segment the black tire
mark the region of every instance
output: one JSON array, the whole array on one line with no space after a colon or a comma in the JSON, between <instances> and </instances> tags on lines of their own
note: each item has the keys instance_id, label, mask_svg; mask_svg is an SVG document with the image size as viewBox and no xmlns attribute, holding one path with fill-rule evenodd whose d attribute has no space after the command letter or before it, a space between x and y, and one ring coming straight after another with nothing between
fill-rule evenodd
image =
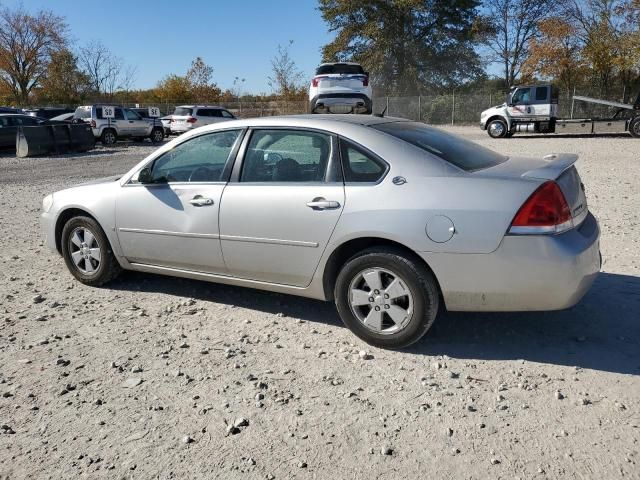
<instances>
[{"instance_id":1,"label":"black tire","mask_svg":"<svg viewBox=\"0 0 640 480\"><path fill-rule=\"evenodd\" d=\"M500 119L494 119L487 124L487 132L491 138L505 138L508 133L507 124L504 120Z\"/></svg>"},{"instance_id":2,"label":"black tire","mask_svg":"<svg viewBox=\"0 0 640 480\"><path fill-rule=\"evenodd\" d=\"M632 136L636 138L640 138L640 116L637 116L631 120L629 124L629 132Z\"/></svg>"},{"instance_id":3,"label":"black tire","mask_svg":"<svg viewBox=\"0 0 640 480\"><path fill-rule=\"evenodd\" d=\"M334 294L337 310L344 324L357 336L369 344L382 348L399 349L415 343L424 336L435 320L439 306L439 292L435 278L430 271L415 258L398 249L390 248L372 248L361 252L347 261L339 273L335 283ZM368 269L380 269L390 273L400 279L409 290L413 305L412 312L405 324L396 331L391 330L385 333L375 331L366 326L354 313L354 309L373 309L369 305L351 308L351 287ZM388 324L392 317L385 313L383 309L388 307L384 305L381 315ZM377 294L375 302L395 302L392 300L382 300Z\"/></svg>"},{"instance_id":4,"label":"black tire","mask_svg":"<svg viewBox=\"0 0 640 480\"><path fill-rule=\"evenodd\" d=\"M61 237L61 243L62 255L69 270L75 278L84 284L92 286L100 286L114 279L121 273L122 269L114 255L109 242L103 230L95 220L89 217L83 216L78 216L70 219L64 226ZM99 263L91 259L88 260L94 269L94 273L88 273L75 263L73 257L73 253L78 253L79 249L77 245L73 242L72 236L78 231L84 231L88 231L93 235L100 251L100 258ZM86 260L81 260L86 271ZM83 234L83 239L87 238Z\"/></svg>"},{"instance_id":5,"label":"black tire","mask_svg":"<svg viewBox=\"0 0 640 480\"><path fill-rule=\"evenodd\" d=\"M160 128L154 128L151 133L151 134L149 138L151 139L152 143L159 143L163 141L164 139L164 130Z\"/></svg>"},{"instance_id":6,"label":"black tire","mask_svg":"<svg viewBox=\"0 0 640 480\"><path fill-rule=\"evenodd\" d=\"M117 135L116 131L110 128L104 130L101 136L101 141L103 145L112 145L116 143L117 141Z\"/></svg>"}]
</instances>

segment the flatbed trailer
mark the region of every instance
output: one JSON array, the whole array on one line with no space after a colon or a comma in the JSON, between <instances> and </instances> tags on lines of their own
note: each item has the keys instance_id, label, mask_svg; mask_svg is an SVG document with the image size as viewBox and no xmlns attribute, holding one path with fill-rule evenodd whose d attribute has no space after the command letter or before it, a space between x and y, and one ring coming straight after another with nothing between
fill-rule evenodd
<instances>
[{"instance_id":1,"label":"flatbed trailer","mask_svg":"<svg viewBox=\"0 0 640 480\"><path fill-rule=\"evenodd\" d=\"M604 100L590 97L574 95L572 102L572 117L576 101L602 105L618 109L612 117L604 118L563 119L557 116L558 104L558 91L551 84L540 85L520 86L511 90L504 104L485 110L481 115L481 127L487 131L492 138L508 138L517 133L560 134L583 134L628 133L635 137L640 137L640 93L634 104Z\"/></svg>"}]
</instances>

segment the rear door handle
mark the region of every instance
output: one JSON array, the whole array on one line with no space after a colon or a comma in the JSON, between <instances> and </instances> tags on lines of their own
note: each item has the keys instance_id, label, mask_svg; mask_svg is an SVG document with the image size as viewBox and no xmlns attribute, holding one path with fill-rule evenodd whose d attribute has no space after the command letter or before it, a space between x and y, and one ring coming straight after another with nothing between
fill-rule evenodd
<instances>
[{"instance_id":1,"label":"rear door handle","mask_svg":"<svg viewBox=\"0 0 640 480\"><path fill-rule=\"evenodd\" d=\"M214 203L213 199L209 198L205 198L199 195L194 197L188 202L191 204L195 206L209 206L214 204Z\"/></svg>"},{"instance_id":2,"label":"rear door handle","mask_svg":"<svg viewBox=\"0 0 640 480\"><path fill-rule=\"evenodd\" d=\"M314 200L306 203L306 205L314 210L320 210L335 209L340 208L340 203L336 201L330 201L320 197L312 199Z\"/></svg>"}]
</instances>

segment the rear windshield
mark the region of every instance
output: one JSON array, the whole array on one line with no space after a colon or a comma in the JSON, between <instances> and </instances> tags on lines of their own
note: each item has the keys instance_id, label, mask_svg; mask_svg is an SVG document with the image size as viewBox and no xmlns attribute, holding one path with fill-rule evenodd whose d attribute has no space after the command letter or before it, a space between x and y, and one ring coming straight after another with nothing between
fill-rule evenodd
<instances>
[{"instance_id":1,"label":"rear windshield","mask_svg":"<svg viewBox=\"0 0 640 480\"><path fill-rule=\"evenodd\" d=\"M176 107L174 112L173 115L180 116L191 116L194 109L190 108L180 107Z\"/></svg>"},{"instance_id":2,"label":"rear windshield","mask_svg":"<svg viewBox=\"0 0 640 480\"><path fill-rule=\"evenodd\" d=\"M374 125L373 128L403 140L432 154L466 171L473 171L488 168L507 161L507 157L460 137L417 122L395 122Z\"/></svg>"},{"instance_id":3,"label":"rear windshield","mask_svg":"<svg viewBox=\"0 0 640 480\"><path fill-rule=\"evenodd\" d=\"M360 65L338 64L333 64L329 65L323 65L317 68L316 75L339 74L363 74L365 73L363 69Z\"/></svg>"}]
</instances>

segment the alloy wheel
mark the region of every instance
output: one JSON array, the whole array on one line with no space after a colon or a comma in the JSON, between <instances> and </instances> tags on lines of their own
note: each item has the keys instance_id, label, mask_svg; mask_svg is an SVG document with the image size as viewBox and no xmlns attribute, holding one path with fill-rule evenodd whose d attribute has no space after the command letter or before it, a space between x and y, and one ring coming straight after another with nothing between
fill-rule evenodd
<instances>
[{"instance_id":1,"label":"alloy wheel","mask_svg":"<svg viewBox=\"0 0 640 480\"><path fill-rule=\"evenodd\" d=\"M379 268L369 268L357 274L349 284L349 305L354 316L368 329L378 334L395 334L407 326L412 319L414 302L413 296L406 283L399 275L387 269Z\"/></svg>"},{"instance_id":2,"label":"alloy wheel","mask_svg":"<svg viewBox=\"0 0 640 480\"><path fill-rule=\"evenodd\" d=\"M95 274L100 266L101 258L101 248L94 234L87 227L77 227L71 234L69 238L69 252L72 260L75 266L82 274L90 276Z\"/></svg>"}]
</instances>

